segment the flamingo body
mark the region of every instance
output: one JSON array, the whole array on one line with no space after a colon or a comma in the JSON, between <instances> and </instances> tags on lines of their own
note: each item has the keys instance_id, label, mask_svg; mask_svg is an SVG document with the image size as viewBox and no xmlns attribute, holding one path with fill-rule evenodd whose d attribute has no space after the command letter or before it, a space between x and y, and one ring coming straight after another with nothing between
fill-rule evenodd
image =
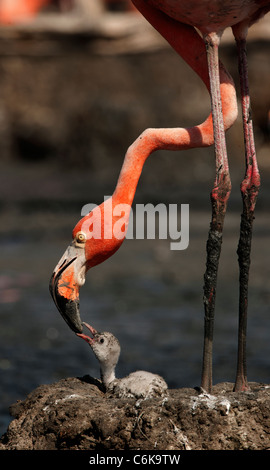
<instances>
[{"instance_id":1,"label":"flamingo body","mask_svg":"<svg viewBox=\"0 0 270 470\"><path fill-rule=\"evenodd\" d=\"M191 0L187 1L179 0L145 0L145 2L167 14L169 16L182 23L188 24L199 29L203 34L216 33L220 34L228 27L247 21L247 26L250 26L253 22L257 20L269 10L269 0L205 0Z\"/></svg>"},{"instance_id":2,"label":"flamingo body","mask_svg":"<svg viewBox=\"0 0 270 470\"><path fill-rule=\"evenodd\" d=\"M19 23L28 19L36 15L39 10L51 0L1 0L0 5L0 23L8 25L9 24L14 24Z\"/></svg>"}]
</instances>

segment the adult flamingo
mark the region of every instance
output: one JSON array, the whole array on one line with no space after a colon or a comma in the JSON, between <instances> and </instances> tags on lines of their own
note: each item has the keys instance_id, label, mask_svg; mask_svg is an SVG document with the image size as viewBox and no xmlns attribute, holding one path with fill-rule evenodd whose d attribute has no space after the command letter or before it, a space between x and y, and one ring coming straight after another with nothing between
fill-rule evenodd
<instances>
[{"instance_id":1,"label":"adult flamingo","mask_svg":"<svg viewBox=\"0 0 270 470\"><path fill-rule=\"evenodd\" d=\"M26 20L31 17L34 17L42 7L51 2L48 0L1 0L0 5L0 23L8 25L9 24L14 24L19 23Z\"/></svg>"},{"instance_id":2,"label":"adult flamingo","mask_svg":"<svg viewBox=\"0 0 270 470\"><path fill-rule=\"evenodd\" d=\"M211 195L212 207L212 218L207 245L207 260L204 289L205 327L202 378L201 386L210 393L212 387L212 348L217 272L222 240L223 224L231 186L225 139L225 132L235 121L237 114L237 106L234 86L232 79L218 60L218 48L222 31L228 26L232 26L238 48L246 159L246 175L241 187L244 204L238 252L240 268L240 307L238 363L235 390L247 390L245 349L248 277L253 214L260 181L255 152L249 102L245 45L248 26L270 9L269 1L255 1L250 0L239 2L235 0L214 1L206 0L199 2L195 0L188 2L173 0L133 0L135 6L203 80L211 95L212 114L201 124L188 129L181 128L169 129L148 129L128 148L115 190L112 197L79 221L72 233L73 240L54 270L50 283L50 290L55 303L63 317L75 332L82 332L79 310L79 288L84 284L86 271L90 268L102 262L115 253L123 241L127 230L129 212L143 166L147 158L153 151L163 149L176 150L215 145L216 165L216 177ZM108 213L108 207L111 213L110 222L111 238L95 238L90 229L97 219L102 220L101 233L107 230L103 216ZM119 204L125 204L124 217L119 210ZM196 28L201 31L201 35L197 32Z\"/></svg>"},{"instance_id":3,"label":"adult flamingo","mask_svg":"<svg viewBox=\"0 0 270 470\"><path fill-rule=\"evenodd\" d=\"M188 24L196 28L200 31L207 49L207 59L209 72L214 134L216 163L216 177L214 187L211 194L212 206L212 218L207 247L207 261L204 290L205 328L202 379L201 384L204 389L211 392L212 384L212 350L217 272L221 247L223 226L227 203L231 187L222 112L222 103L220 95L218 64L218 49L223 31L226 27L231 27L237 44L243 124L244 132L246 166L245 177L241 185L241 190L243 202L238 249L238 256L240 275L238 346L237 373L234 390L239 391L248 389L246 366L246 337L249 270L253 220L256 201L260 185L260 179L255 150L249 91L246 45L248 28L270 10L270 0L264 0L193 0L189 1L175 0L133 0L134 4L154 27L159 31L159 27L148 5L158 9L178 21L181 25Z\"/></svg>"}]
</instances>

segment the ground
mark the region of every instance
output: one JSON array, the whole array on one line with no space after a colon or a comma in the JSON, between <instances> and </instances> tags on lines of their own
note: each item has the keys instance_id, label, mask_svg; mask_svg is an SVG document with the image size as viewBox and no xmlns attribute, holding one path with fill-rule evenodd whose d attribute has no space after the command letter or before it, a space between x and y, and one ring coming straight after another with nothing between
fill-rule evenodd
<instances>
[{"instance_id":1,"label":"ground","mask_svg":"<svg viewBox=\"0 0 270 470\"><path fill-rule=\"evenodd\" d=\"M10 410L14 419L1 439L0 450L141 450L265 450L270 448L270 386L252 382L250 392L240 393L233 392L233 385L229 383L222 383L215 386L211 395L189 388L170 390L168 398L137 401L130 399L117 399L107 395L102 391L98 380L87 376L80 378L68 378L51 385L42 385L29 394L27 398L12 405Z\"/></svg>"}]
</instances>

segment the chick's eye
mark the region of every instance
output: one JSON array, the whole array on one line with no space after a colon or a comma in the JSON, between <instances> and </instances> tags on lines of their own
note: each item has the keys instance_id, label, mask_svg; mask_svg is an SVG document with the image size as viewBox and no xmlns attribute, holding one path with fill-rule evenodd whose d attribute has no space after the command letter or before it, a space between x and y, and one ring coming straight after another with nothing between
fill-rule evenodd
<instances>
[{"instance_id":1,"label":"chick's eye","mask_svg":"<svg viewBox=\"0 0 270 470\"><path fill-rule=\"evenodd\" d=\"M99 342L102 344L103 342L104 344L104 338L100 338Z\"/></svg>"},{"instance_id":2,"label":"chick's eye","mask_svg":"<svg viewBox=\"0 0 270 470\"><path fill-rule=\"evenodd\" d=\"M86 235L82 232L78 232L76 235L76 242L81 244L85 242L86 240Z\"/></svg>"}]
</instances>

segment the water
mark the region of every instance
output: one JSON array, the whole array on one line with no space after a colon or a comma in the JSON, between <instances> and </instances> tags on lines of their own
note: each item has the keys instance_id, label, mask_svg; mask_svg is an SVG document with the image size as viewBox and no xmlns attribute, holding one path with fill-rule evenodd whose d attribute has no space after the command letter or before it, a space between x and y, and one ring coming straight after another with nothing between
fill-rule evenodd
<instances>
[{"instance_id":1,"label":"water","mask_svg":"<svg viewBox=\"0 0 270 470\"><path fill-rule=\"evenodd\" d=\"M87 280L80 293L82 318L98 329L112 331L120 340L122 351L117 371L120 377L138 368L162 374L171 388L197 386L200 382L203 332L203 315L202 290L205 261L205 244L209 222L209 213L190 211L190 243L187 251L170 252L168 240L127 240L113 257L87 274ZM99 377L97 362L87 344L70 331L55 307L49 294L48 285L52 270L67 246L69 230L64 226L63 234L33 229L26 235L1 237L2 252L0 285L1 326L0 335L0 430L2 435L10 421L9 406L17 400L22 399L37 386L54 382L62 378L88 374ZM214 383L222 381L234 381L237 343L237 326L238 276L236 250L239 220L238 214L230 214L227 219L219 273L214 345ZM270 280L267 253L269 249L269 224L264 213L257 215L253 247L253 257L250 293L250 313L248 325L248 379L254 381L269 382L270 345L269 338L269 316ZM51 215L44 215L43 225L48 227Z\"/></svg>"}]
</instances>

